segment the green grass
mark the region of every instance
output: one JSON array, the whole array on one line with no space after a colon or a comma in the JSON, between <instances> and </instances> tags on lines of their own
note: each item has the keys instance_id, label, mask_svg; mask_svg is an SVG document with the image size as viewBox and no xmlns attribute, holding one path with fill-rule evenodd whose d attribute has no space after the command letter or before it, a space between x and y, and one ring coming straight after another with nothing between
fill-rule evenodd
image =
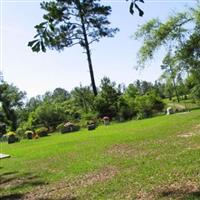
<instances>
[{"instance_id":1,"label":"green grass","mask_svg":"<svg viewBox=\"0 0 200 200\"><path fill-rule=\"evenodd\" d=\"M15 199L28 195L30 199L38 199L45 196L51 199L125 199L200 199L200 125L200 109L189 113L185 113L159 117L138 121L134 121L106 126L102 126L91 132L85 130L75 133L62 135L58 133L53 134L49 137L41 138L37 140L24 140L19 143L9 145L5 143L1 144L1 149L2 153L10 154L11 158L1 160L1 189L2 199ZM179 137L179 135L192 135L191 137Z\"/></svg>"}]
</instances>

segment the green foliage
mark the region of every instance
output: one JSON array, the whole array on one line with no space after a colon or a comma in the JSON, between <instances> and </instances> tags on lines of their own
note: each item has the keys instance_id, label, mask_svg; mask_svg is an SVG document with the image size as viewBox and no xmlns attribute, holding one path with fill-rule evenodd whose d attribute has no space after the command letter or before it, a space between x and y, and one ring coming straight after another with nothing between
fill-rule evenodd
<instances>
[{"instance_id":1,"label":"green foliage","mask_svg":"<svg viewBox=\"0 0 200 200\"><path fill-rule=\"evenodd\" d=\"M9 136L12 135L16 135L16 133L12 131L10 131L5 134Z\"/></svg>"},{"instance_id":2,"label":"green foliage","mask_svg":"<svg viewBox=\"0 0 200 200\"><path fill-rule=\"evenodd\" d=\"M141 96L137 96L135 100L137 113L137 117L138 119L142 119L145 118L150 117L154 114L158 112L159 112L163 111L164 107L164 104L160 98L155 96L154 94L148 94Z\"/></svg>"},{"instance_id":3,"label":"green foliage","mask_svg":"<svg viewBox=\"0 0 200 200\"><path fill-rule=\"evenodd\" d=\"M37 107L35 111L31 112L29 116L29 119L31 126L35 126L36 125L41 124L49 128L52 127L56 128L55 127L61 122L64 121L66 117L65 112L61 104L49 103L44 102L44 103Z\"/></svg>"},{"instance_id":4,"label":"green foliage","mask_svg":"<svg viewBox=\"0 0 200 200\"><path fill-rule=\"evenodd\" d=\"M36 127L35 132L39 137L43 137L48 136L48 128L44 127L39 127L41 128L37 128Z\"/></svg>"},{"instance_id":5,"label":"green foliage","mask_svg":"<svg viewBox=\"0 0 200 200\"><path fill-rule=\"evenodd\" d=\"M70 1L56 1L45 2L41 3L41 8L47 12L43 17L45 21L35 26L37 32L36 39L30 42L29 42L28 46L32 47L32 50L37 52L40 51L46 51L46 47L58 50L63 50L64 47L70 47L76 44L80 44L85 49L86 43L84 36L84 32L83 25L89 24L89 26L85 27L87 36L93 41L98 41L102 37L112 37L117 30L109 27L110 22L107 20L107 16L110 15L111 9L109 6L103 6L99 4L96 0L88 1L79 1L74 0Z\"/></svg>"},{"instance_id":6,"label":"green foliage","mask_svg":"<svg viewBox=\"0 0 200 200\"><path fill-rule=\"evenodd\" d=\"M132 102L130 101L132 100L127 101L127 99L126 99L122 96L121 96L118 101L118 110L117 117L119 121L122 121L132 119L133 115L134 117L135 111L135 107L134 107Z\"/></svg>"},{"instance_id":7,"label":"green foliage","mask_svg":"<svg viewBox=\"0 0 200 200\"><path fill-rule=\"evenodd\" d=\"M17 115L16 111L17 109L22 107L23 103L23 98L25 97L25 93L20 91L19 90L18 88L11 84L11 85L5 82L1 83L0 84L0 102L2 105L2 111L6 119L5 122L6 123L10 126L11 130L14 131L16 130L18 125L17 122Z\"/></svg>"},{"instance_id":8,"label":"green foliage","mask_svg":"<svg viewBox=\"0 0 200 200\"><path fill-rule=\"evenodd\" d=\"M80 87L75 87L71 92L72 98L76 106L77 107L78 107L85 113L92 112L94 109L94 99L95 97L90 87L84 87L80 85Z\"/></svg>"},{"instance_id":9,"label":"green foliage","mask_svg":"<svg viewBox=\"0 0 200 200\"><path fill-rule=\"evenodd\" d=\"M56 130L60 132L62 128L63 128L65 123L64 122L59 124L58 124L56 128Z\"/></svg>"},{"instance_id":10,"label":"green foliage","mask_svg":"<svg viewBox=\"0 0 200 200\"><path fill-rule=\"evenodd\" d=\"M142 38L143 44L139 51L138 56L138 67L144 67L147 61L153 58L156 53L156 51L162 47L166 48L168 53L166 55L163 59L163 65L161 66L164 71L164 76L171 79L174 90L175 95L177 96L177 100L180 101L179 92L181 93L185 92L184 97L186 97L189 92L185 86L181 83L177 83L180 76L185 77L185 73L189 74L193 74L196 80L199 80L200 64L199 58L200 46L200 34L199 36L200 28L200 6L199 1L196 6L187 10L183 12L176 13L168 17L168 19L164 22L162 22L158 19L153 19L141 26L135 34L136 39ZM193 89L192 87L190 91L193 97L197 99L199 98L198 85L196 88L196 83ZM171 99L171 93L170 96Z\"/></svg>"},{"instance_id":11,"label":"green foliage","mask_svg":"<svg viewBox=\"0 0 200 200\"><path fill-rule=\"evenodd\" d=\"M41 24L35 26L37 33L34 38L37 38L27 44L32 48L32 51L37 52L41 51L46 52L46 48L54 49L60 51L67 47L71 47L78 44L86 51L90 73L91 81L94 95L97 95L97 89L95 83L90 48L90 44L95 41L99 41L102 37L113 37L118 30L117 28L111 28L109 20L107 18L111 12L111 7L102 5L96 0L85 0L87 1L74 0L66 1L59 0L46 2L41 3L41 8L46 12L43 16L44 22L40 23Z\"/></svg>"},{"instance_id":12,"label":"green foliage","mask_svg":"<svg viewBox=\"0 0 200 200\"><path fill-rule=\"evenodd\" d=\"M0 123L0 134L5 134L6 132L6 124L4 123Z\"/></svg>"},{"instance_id":13,"label":"green foliage","mask_svg":"<svg viewBox=\"0 0 200 200\"><path fill-rule=\"evenodd\" d=\"M101 80L101 86L100 84L101 91L95 100L95 105L96 109L99 114L100 117L107 116L111 117L111 118L116 116L117 115L118 107L118 101L120 94L116 87L116 85L113 81L112 83L109 78L105 77Z\"/></svg>"},{"instance_id":14,"label":"green foliage","mask_svg":"<svg viewBox=\"0 0 200 200\"><path fill-rule=\"evenodd\" d=\"M24 131L25 133L24 129L19 127L20 128L17 128L16 132L17 136L19 136L21 138L25 137L24 136Z\"/></svg>"}]
</instances>

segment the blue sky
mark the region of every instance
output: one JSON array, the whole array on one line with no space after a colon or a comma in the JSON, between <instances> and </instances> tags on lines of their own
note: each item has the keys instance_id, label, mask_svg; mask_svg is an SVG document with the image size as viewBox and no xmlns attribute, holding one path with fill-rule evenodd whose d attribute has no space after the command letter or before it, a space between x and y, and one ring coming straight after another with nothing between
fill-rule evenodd
<instances>
[{"instance_id":1,"label":"blue sky","mask_svg":"<svg viewBox=\"0 0 200 200\"><path fill-rule=\"evenodd\" d=\"M33 53L27 45L28 41L32 40L35 33L34 26L42 21L43 10L40 9L40 0L1 0L1 69L4 74L4 80L17 86L22 90L27 92L28 97L35 96L39 94L44 94L45 91L52 91L57 87L62 87L69 91L74 87L80 85L90 85L90 79L86 57L83 53L83 49L78 46L66 49L60 53L50 50L45 53ZM112 6L112 15L109 17L113 27L121 28L114 38L103 39L98 43L96 43L91 46L94 70L97 86L102 78L107 75L114 82L128 84L138 79L153 81L159 78L161 73L160 66L163 53L166 51L163 49L158 53L153 61L149 63L145 70L137 71L133 68L136 64L136 55L138 50L141 45L141 41L137 41L131 38L138 26L146 22L152 18L158 17L165 20L169 14L175 11L182 10L187 6L195 5L195 1L184 1L178 0L166 1L146 0L144 5L141 5L145 12L145 16L141 18L137 15L131 16L128 11L130 5L124 0L103 1Z\"/></svg>"}]
</instances>

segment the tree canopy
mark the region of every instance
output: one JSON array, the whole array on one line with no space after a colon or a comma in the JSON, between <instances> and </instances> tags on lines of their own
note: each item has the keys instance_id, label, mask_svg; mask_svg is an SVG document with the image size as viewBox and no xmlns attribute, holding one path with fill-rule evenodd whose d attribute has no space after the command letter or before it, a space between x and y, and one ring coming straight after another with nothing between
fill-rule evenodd
<instances>
[{"instance_id":1,"label":"tree canopy","mask_svg":"<svg viewBox=\"0 0 200 200\"><path fill-rule=\"evenodd\" d=\"M149 21L145 24L139 27L139 28L135 34L135 39L143 39L143 44L140 49L138 55L138 67L144 67L145 63L152 58L161 47L165 47L167 50L166 55L170 49L175 65L179 66L179 70L199 70L200 63L199 59L200 53L200 18L200 5L198 4L195 8L191 8L186 11L176 13L172 15L164 22L162 22L158 19L153 19Z\"/></svg>"},{"instance_id":2,"label":"tree canopy","mask_svg":"<svg viewBox=\"0 0 200 200\"><path fill-rule=\"evenodd\" d=\"M64 49L66 47L71 47L78 44L86 51L92 86L94 94L97 95L97 91L94 76L92 61L91 57L90 44L96 41L98 41L103 37L113 37L118 30L117 28L111 28L110 23L107 17L111 14L111 7L100 4L98 0L58 0L54 1L45 2L41 3L41 8L47 13L43 15L44 21L38 25L35 26L37 33L34 40L28 43L28 47L29 45L35 53L41 51L45 52L47 48L54 49L59 51Z\"/></svg>"},{"instance_id":3,"label":"tree canopy","mask_svg":"<svg viewBox=\"0 0 200 200\"><path fill-rule=\"evenodd\" d=\"M1 106L0 111L2 108L2 115L5 117L2 117L5 123L10 125L12 130L16 130L17 126L17 113L16 111L17 109L22 107L23 103L23 98L25 97L25 93L21 91L15 86L11 84L10 86L7 82L2 82L0 85L0 100Z\"/></svg>"}]
</instances>

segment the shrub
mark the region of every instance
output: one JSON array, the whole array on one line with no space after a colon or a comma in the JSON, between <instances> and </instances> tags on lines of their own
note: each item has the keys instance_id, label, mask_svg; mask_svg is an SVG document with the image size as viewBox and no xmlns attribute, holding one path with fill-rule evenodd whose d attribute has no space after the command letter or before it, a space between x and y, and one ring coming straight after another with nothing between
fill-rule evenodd
<instances>
[{"instance_id":1,"label":"shrub","mask_svg":"<svg viewBox=\"0 0 200 200\"><path fill-rule=\"evenodd\" d=\"M18 135L21 139L24 135L24 129L20 128L19 127L16 131L17 137Z\"/></svg>"},{"instance_id":2,"label":"shrub","mask_svg":"<svg viewBox=\"0 0 200 200\"><path fill-rule=\"evenodd\" d=\"M65 123L60 123L62 124L57 125L56 129L57 131L61 131L61 130L64 126Z\"/></svg>"},{"instance_id":3,"label":"shrub","mask_svg":"<svg viewBox=\"0 0 200 200\"><path fill-rule=\"evenodd\" d=\"M29 130L28 130L24 133L26 138L29 139L33 139L34 134L33 131Z\"/></svg>"},{"instance_id":4,"label":"shrub","mask_svg":"<svg viewBox=\"0 0 200 200\"><path fill-rule=\"evenodd\" d=\"M5 134L6 132L6 124L2 123L0 123L0 134Z\"/></svg>"},{"instance_id":5,"label":"shrub","mask_svg":"<svg viewBox=\"0 0 200 200\"><path fill-rule=\"evenodd\" d=\"M41 128L37 128L35 131L36 133L39 137L43 137L48 136L48 128L44 127L39 127Z\"/></svg>"},{"instance_id":6,"label":"shrub","mask_svg":"<svg viewBox=\"0 0 200 200\"><path fill-rule=\"evenodd\" d=\"M151 117L153 114L161 112L164 108L164 104L162 100L158 97L153 94L148 94L141 96L137 96L135 102L136 102L137 118L137 119L141 119L149 117Z\"/></svg>"}]
</instances>

